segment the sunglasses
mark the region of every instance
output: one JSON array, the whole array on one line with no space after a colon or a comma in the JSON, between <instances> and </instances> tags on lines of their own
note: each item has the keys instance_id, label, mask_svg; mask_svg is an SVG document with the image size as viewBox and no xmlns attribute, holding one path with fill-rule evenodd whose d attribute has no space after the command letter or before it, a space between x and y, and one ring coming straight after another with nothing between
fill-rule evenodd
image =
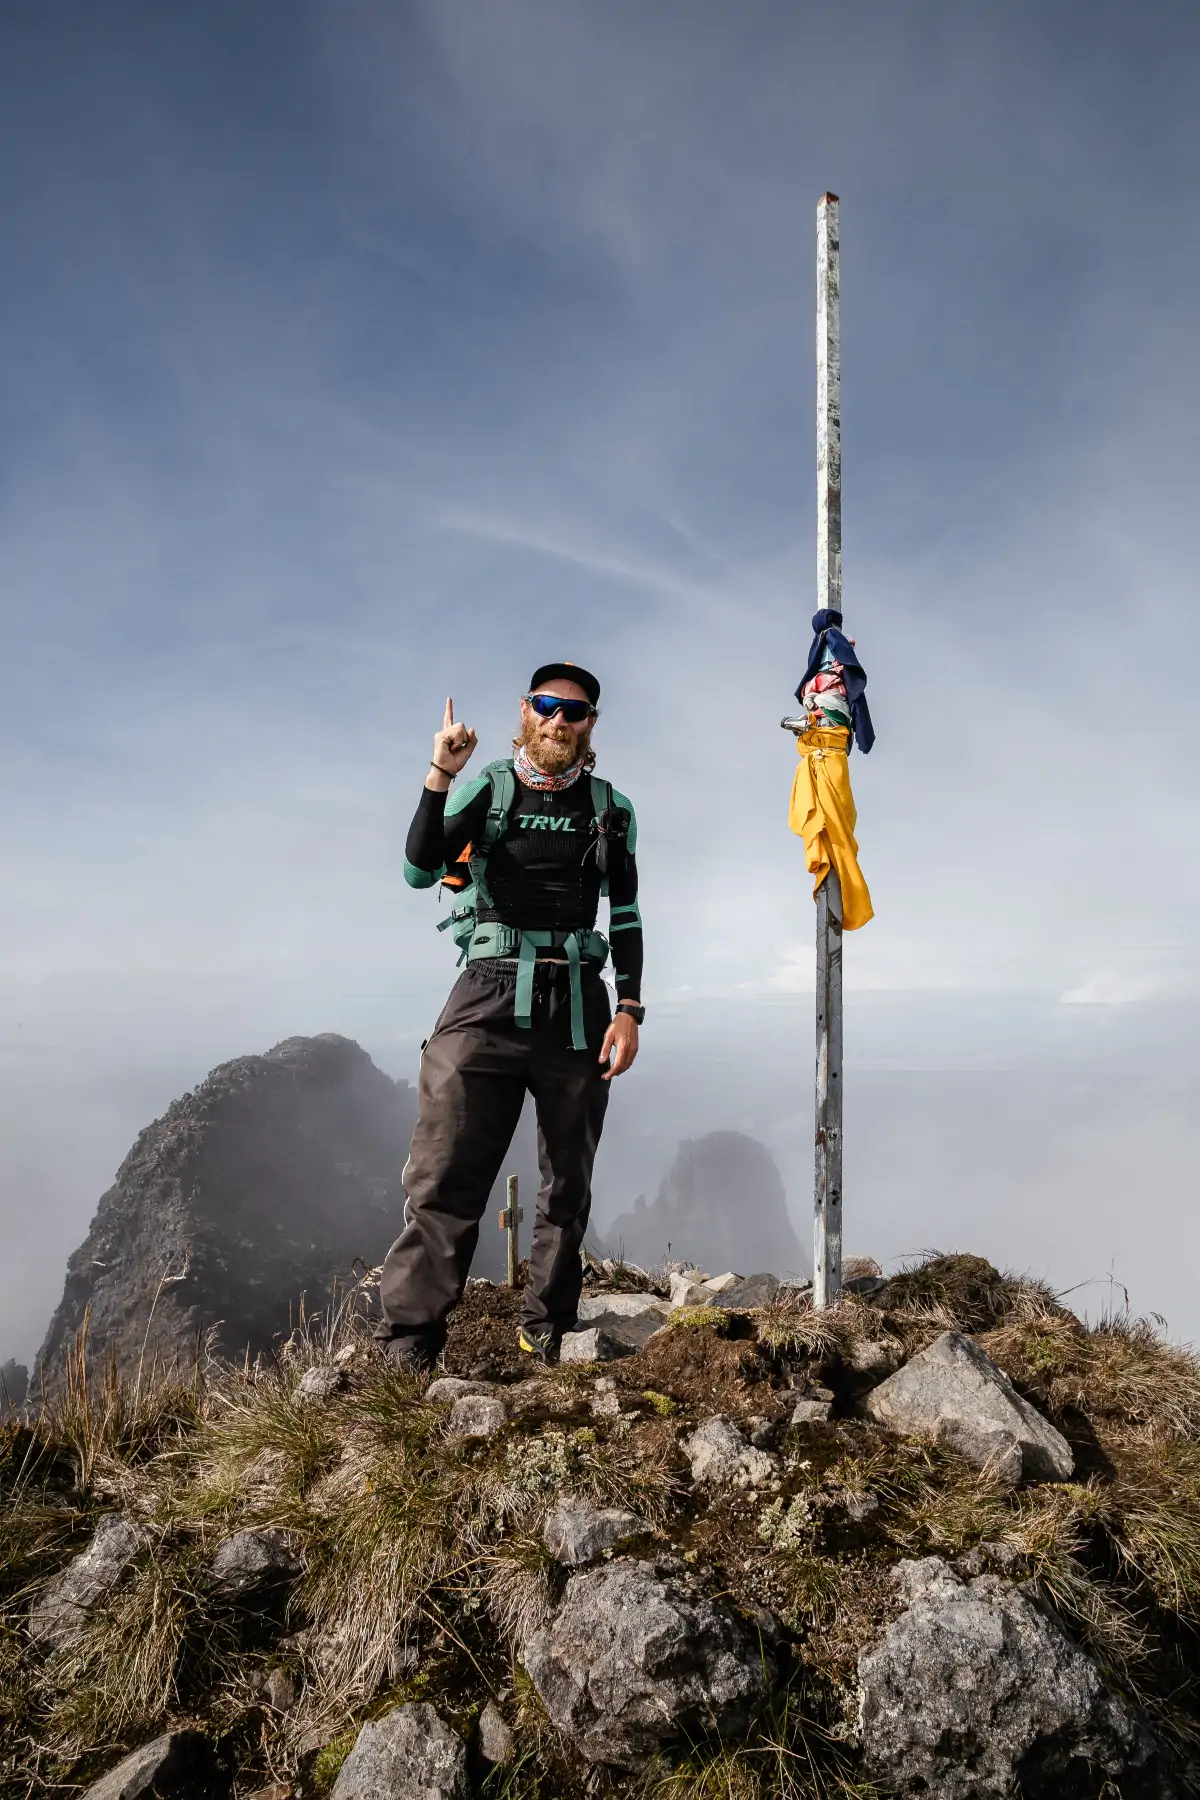
<instances>
[{"instance_id":1,"label":"sunglasses","mask_svg":"<svg viewBox=\"0 0 1200 1800\"><path fill-rule=\"evenodd\" d=\"M560 710L566 723L579 724L596 714L589 701L566 698L546 693L530 693L525 696L526 703L543 719L550 719Z\"/></svg>"}]
</instances>

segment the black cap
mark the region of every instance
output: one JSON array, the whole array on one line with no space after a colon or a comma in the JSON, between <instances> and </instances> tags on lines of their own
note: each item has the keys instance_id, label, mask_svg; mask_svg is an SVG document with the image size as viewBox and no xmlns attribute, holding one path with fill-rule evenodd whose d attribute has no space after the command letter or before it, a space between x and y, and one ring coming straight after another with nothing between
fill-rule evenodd
<instances>
[{"instance_id":1,"label":"black cap","mask_svg":"<svg viewBox=\"0 0 1200 1800\"><path fill-rule=\"evenodd\" d=\"M600 685L596 677L582 667L570 662L557 662L543 665L534 672L528 692L536 691L546 681L557 679L570 680L582 688L593 708L597 706L600 694Z\"/></svg>"}]
</instances>

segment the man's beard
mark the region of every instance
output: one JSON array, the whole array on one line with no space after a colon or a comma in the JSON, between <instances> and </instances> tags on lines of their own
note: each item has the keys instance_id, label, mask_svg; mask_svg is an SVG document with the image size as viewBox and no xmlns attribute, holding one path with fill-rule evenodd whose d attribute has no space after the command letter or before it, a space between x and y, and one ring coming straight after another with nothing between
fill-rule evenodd
<instances>
[{"instance_id":1,"label":"man's beard","mask_svg":"<svg viewBox=\"0 0 1200 1800\"><path fill-rule=\"evenodd\" d=\"M515 741L518 746L523 747L535 766L545 774L556 775L564 773L585 756L588 750L591 733L590 725L577 733L554 719L545 722L536 716L523 720L519 736Z\"/></svg>"}]
</instances>

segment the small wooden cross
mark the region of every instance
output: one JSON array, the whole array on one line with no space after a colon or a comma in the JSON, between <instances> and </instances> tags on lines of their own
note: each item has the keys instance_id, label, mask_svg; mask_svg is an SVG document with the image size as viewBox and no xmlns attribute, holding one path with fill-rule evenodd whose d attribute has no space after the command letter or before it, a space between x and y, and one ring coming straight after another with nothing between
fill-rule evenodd
<instances>
[{"instance_id":1,"label":"small wooden cross","mask_svg":"<svg viewBox=\"0 0 1200 1800\"><path fill-rule=\"evenodd\" d=\"M499 1212L499 1228L508 1233L507 1250L507 1273L508 1285L515 1290L519 1285L518 1271L519 1257L518 1228L524 1216L523 1211L518 1204L518 1176L509 1175L506 1184L508 1206Z\"/></svg>"}]
</instances>

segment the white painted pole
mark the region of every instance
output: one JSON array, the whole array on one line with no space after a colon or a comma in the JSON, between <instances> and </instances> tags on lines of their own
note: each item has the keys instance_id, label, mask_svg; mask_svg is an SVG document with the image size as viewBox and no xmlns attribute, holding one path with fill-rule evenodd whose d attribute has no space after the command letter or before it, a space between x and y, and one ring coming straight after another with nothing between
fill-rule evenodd
<instances>
[{"instance_id":1,"label":"white painted pole","mask_svg":"<svg viewBox=\"0 0 1200 1800\"><path fill-rule=\"evenodd\" d=\"M837 874L831 870L817 896L814 1222L814 1305L818 1310L836 1302L842 1289L842 900ZM817 302L816 325L817 406L817 607L842 611L840 263L839 204L837 196L826 193L817 207Z\"/></svg>"}]
</instances>

